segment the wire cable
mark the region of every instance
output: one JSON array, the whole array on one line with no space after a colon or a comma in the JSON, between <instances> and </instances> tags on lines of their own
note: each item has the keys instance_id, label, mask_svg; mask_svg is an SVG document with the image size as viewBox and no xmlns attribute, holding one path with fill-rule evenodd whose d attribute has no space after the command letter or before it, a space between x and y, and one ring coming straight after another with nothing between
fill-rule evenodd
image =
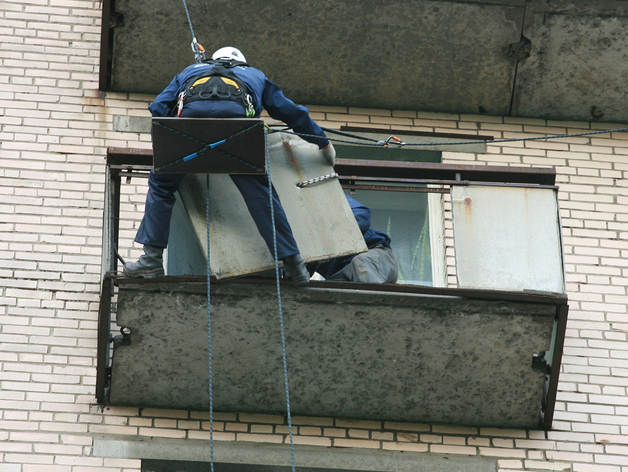
<instances>
[{"instance_id":1,"label":"wire cable","mask_svg":"<svg viewBox=\"0 0 628 472\"><path fill-rule=\"evenodd\" d=\"M516 142L555 139L577 137L610 133L617 132L627 132L628 128L615 129L587 132L571 134L555 135L536 137L487 140L452 142L409 143L401 142L390 142L391 138L387 140L375 140L372 138L364 137L357 135L349 135L352 137L375 142L359 142L327 137L329 141L366 146L384 147L427 146L446 146L476 144L489 144L509 142ZM283 130L272 130L271 133L282 132L295 135L302 137L308 137L320 139L322 136L294 132L289 130L281 129ZM349 133L342 133L346 136ZM327 131L334 132L332 129Z\"/></svg>"}]
</instances>

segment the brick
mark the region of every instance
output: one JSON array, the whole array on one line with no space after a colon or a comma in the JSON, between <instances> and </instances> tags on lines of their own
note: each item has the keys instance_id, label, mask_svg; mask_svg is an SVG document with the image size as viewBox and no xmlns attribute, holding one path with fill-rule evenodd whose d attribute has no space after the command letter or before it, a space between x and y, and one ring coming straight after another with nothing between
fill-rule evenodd
<instances>
[{"instance_id":1,"label":"brick","mask_svg":"<svg viewBox=\"0 0 628 472\"><path fill-rule=\"evenodd\" d=\"M219 441L236 441L236 433L214 432L213 435L214 440ZM188 433L188 439L195 439L210 440L210 433L206 431L201 431L190 430Z\"/></svg>"},{"instance_id":2,"label":"brick","mask_svg":"<svg viewBox=\"0 0 628 472\"><path fill-rule=\"evenodd\" d=\"M321 426L333 426L333 418L316 417L312 417L294 416L292 419L292 424L295 425Z\"/></svg>"},{"instance_id":3,"label":"brick","mask_svg":"<svg viewBox=\"0 0 628 472\"><path fill-rule=\"evenodd\" d=\"M269 425L251 425L250 428L250 432L253 433L271 434L275 431L273 431L273 426Z\"/></svg>"},{"instance_id":4,"label":"brick","mask_svg":"<svg viewBox=\"0 0 628 472\"><path fill-rule=\"evenodd\" d=\"M22 467L22 472L71 472L71 466L61 465L48 465L50 464L43 465L33 464L31 463L27 464L25 463Z\"/></svg>"},{"instance_id":5,"label":"brick","mask_svg":"<svg viewBox=\"0 0 628 472\"><path fill-rule=\"evenodd\" d=\"M302 435L319 436L323 433L322 432L321 428L315 427L310 427L302 426L298 428L298 434Z\"/></svg>"},{"instance_id":6,"label":"brick","mask_svg":"<svg viewBox=\"0 0 628 472\"><path fill-rule=\"evenodd\" d=\"M393 441L394 439L394 434L389 432L385 432L373 431L371 433L371 439L385 441Z\"/></svg>"},{"instance_id":7,"label":"brick","mask_svg":"<svg viewBox=\"0 0 628 472\"><path fill-rule=\"evenodd\" d=\"M402 443L392 442L384 442L382 445L382 449L387 450L397 451L416 452L428 452L429 448L428 444L407 443L407 442Z\"/></svg>"},{"instance_id":8,"label":"brick","mask_svg":"<svg viewBox=\"0 0 628 472\"><path fill-rule=\"evenodd\" d=\"M430 444L430 452L437 453L450 454L478 455L478 449L474 447L466 446L440 445L442 444Z\"/></svg>"},{"instance_id":9,"label":"brick","mask_svg":"<svg viewBox=\"0 0 628 472\"><path fill-rule=\"evenodd\" d=\"M183 430L179 430L158 428L148 428L140 427L138 434L141 436L159 437L170 438L177 438L184 439L187 433Z\"/></svg>"},{"instance_id":10,"label":"brick","mask_svg":"<svg viewBox=\"0 0 628 472\"><path fill-rule=\"evenodd\" d=\"M322 446L326 447L330 447L332 444L332 439L323 437L301 436L293 436L293 444L298 445Z\"/></svg>"},{"instance_id":11,"label":"brick","mask_svg":"<svg viewBox=\"0 0 628 472\"><path fill-rule=\"evenodd\" d=\"M255 423L278 424L283 424L286 422L284 417L279 415L274 415L252 414L248 414L240 413L239 416L239 420L243 422L250 423Z\"/></svg>"},{"instance_id":12,"label":"brick","mask_svg":"<svg viewBox=\"0 0 628 472\"><path fill-rule=\"evenodd\" d=\"M509 449L490 447L478 447L479 455L483 456L494 457L503 457L522 458L522 459L526 457L526 452L522 450L513 449Z\"/></svg>"},{"instance_id":13,"label":"brick","mask_svg":"<svg viewBox=\"0 0 628 472\"><path fill-rule=\"evenodd\" d=\"M35 464L53 464L54 456L50 455L19 454L14 454L5 454L4 460L7 462L11 462Z\"/></svg>"},{"instance_id":14,"label":"brick","mask_svg":"<svg viewBox=\"0 0 628 472\"><path fill-rule=\"evenodd\" d=\"M351 439L335 438L333 441L333 446L343 448L359 448L380 449L380 441L369 440Z\"/></svg>"},{"instance_id":15,"label":"brick","mask_svg":"<svg viewBox=\"0 0 628 472\"><path fill-rule=\"evenodd\" d=\"M236 441L252 442L273 443L279 444L283 443L283 436L279 435L262 434L240 433L236 433Z\"/></svg>"},{"instance_id":16,"label":"brick","mask_svg":"<svg viewBox=\"0 0 628 472\"><path fill-rule=\"evenodd\" d=\"M572 467L574 472L622 472L621 467L613 466L608 466L597 464L573 463Z\"/></svg>"},{"instance_id":17,"label":"brick","mask_svg":"<svg viewBox=\"0 0 628 472\"><path fill-rule=\"evenodd\" d=\"M384 422L384 429L389 430L404 431L408 431L425 432L430 431L430 426L426 424L405 423L395 422Z\"/></svg>"}]
</instances>

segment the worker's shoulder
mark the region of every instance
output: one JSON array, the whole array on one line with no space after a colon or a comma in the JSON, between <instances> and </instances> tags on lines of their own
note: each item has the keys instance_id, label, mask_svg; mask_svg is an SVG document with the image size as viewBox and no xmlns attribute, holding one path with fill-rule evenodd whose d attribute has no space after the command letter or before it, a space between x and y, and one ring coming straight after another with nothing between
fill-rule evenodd
<instances>
[{"instance_id":1,"label":"worker's shoulder","mask_svg":"<svg viewBox=\"0 0 628 472\"><path fill-rule=\"evenodd\" d=\"M260 79L265 79L266 77L264 73L260 70L256 68L249 66L236 66L230 69L239 76L246 77L250 77Z\"/></svg>"},{"instance_id":2,"label":"worker's shoulder","mask_svg":"<svg viewBox=\"0 0 628 472\"><path fill-rule=\"evenodd\" d=\"M202 74L206 71L210 70L213 66L212 64L202 63L196 63L198 64L193 64L187 67L181 71L178 75L179 78L185 80L191 77L196 76Z\"/></svg>"}]
</instances>

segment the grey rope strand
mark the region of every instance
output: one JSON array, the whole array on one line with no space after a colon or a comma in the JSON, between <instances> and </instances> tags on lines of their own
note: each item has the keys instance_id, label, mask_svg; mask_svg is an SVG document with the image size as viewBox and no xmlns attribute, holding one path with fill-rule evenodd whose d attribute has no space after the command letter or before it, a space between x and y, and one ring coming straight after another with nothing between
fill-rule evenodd
<instances>
[{"instance_id":1,"label":"grey rope strand","mask_svg":"<svg viewBox=\"0 0 628 472\"><path fill-rule=\"evenodd\" d=\"M285 387L287 411L287 417L289 433L292 472L296 472L291 412L288 377L287 360L285 334L281 295L276 231L272 185L270 174L270 170L271 172L269 153L268 136L266 136L265 143L265 156L266 160L268 181L270 205L271 211L271 222L273 230L273 244L277 294L282 348L282 354L284 381Z\"/></svg>"},{"instance_id":2,"label":"grey rope strand","mask_svg":"<svg viewBox=\"0 0 628 472\"><path fill-rule=\"evenodd\" d=\"M192 36L195 40L195 35L192 24L188 9L186 2L186 0L183 0L183 3L185 11L190 28Z\"/></svg>"},{"instance_id":3,"label":"grey rope strand","mask_svg":"<svg viewBox=\"0 0 628 472\"><path fill-rule=\"evenodd\" d=\"M211 318L210 272L210 211L209 207L210 201L209 174L207 174L206 205L207 249L207 263L206 267L207 273L207 320L209 373L209 411L210 433L210 471L214 472L214 455L213 432L213 364L212 339Z\"/></svg>"},{"instance_id":4,"label":"grey rope strand","mask_svg":"<svg viewBox=\"0 0 628 472\"><path fill-rule=\"evenodd\" d=\"M198 44L193 28L186 1L187 0L183 0L183 3L186 15L190 28L191 33L193 38L191 43L192 49L195 55L195 62L201 64L205 59L205 52L203 48Z\"/></svg>"},{"instance_id":5,"label":"grey rope strand","mask_svg":"<svg viewBox=\"0 0 628 472\"><path fill-rule=\"evenodd\" d=\"M487 140L452 142L409 143L400 143L384 141L369 142L352 141L326 137L329 141L333 141L341 143L356 144L364 146L391 147L420 146L443 146L456 145L479 144L489 144L509 142L516 142L555 139L604 134L615 132L627 132L628 128L620 128L618 129L612 129L572 134L552 135L536 137ZM322 136L294 132L286 129L270 131L273 132L281 132L296 135L302 137L310 137L320 139ZM355 135L354 138L372 141L376 141L371 138L363 137Z\"/></svg>"}]
</instances>

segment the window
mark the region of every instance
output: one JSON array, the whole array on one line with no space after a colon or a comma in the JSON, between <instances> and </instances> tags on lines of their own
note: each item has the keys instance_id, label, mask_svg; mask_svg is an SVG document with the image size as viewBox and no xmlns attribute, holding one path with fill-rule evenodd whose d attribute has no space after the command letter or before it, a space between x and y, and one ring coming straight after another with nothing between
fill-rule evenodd
<instances>
[{"instance_id":1,"label":"window","mask_svg":"<svg viewBox=\"0 0 628 472\"><path fill-rule=\"evenodd\" d=\"M398 283L403 284L435 286L442 286L443 262L440 257L443 253L434 247L436 241L442 241L442 222L439 226L439 219L434 217L434 213L440 214L440 194L425 193L426 187L403 187L407 190L391 190L394 186L383 186L378 190L359 189L363 185L357 184L346 190L353 198L371 209L371 224L374 229L388 234L391 239L391 246L397 258L399 269ZM372 184L367 187L378 188Z\"/></svg>"}]
</instances>

